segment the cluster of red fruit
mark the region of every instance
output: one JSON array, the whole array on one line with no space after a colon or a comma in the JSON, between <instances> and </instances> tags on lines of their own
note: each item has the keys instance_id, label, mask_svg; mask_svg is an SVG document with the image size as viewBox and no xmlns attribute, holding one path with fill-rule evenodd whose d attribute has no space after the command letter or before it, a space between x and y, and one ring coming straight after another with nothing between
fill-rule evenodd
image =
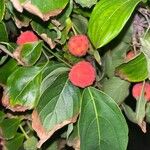
<instances>
[{"instance_id":1,"label":"cluster of red fruit","mask_svg":"<svg viewBox=\"0 0 150 150\"><path fill-rule=\"evenodd\" d=\"M69 75L69 78L73 85L83 88L87 87L88 86L92 85L95 80L96 76L96 72L94 67L87 61L81 61L77 63L71 68ZM70 38L68 42L68 48L70 53L75 56L80 57L86 55L87 52L89 48L89 41L86 35L75 35ZM27 32L22 32L20 36L18 37L17 42L18 45L21 45L26 43L38 41L38 37L31 31L25 31Z\"/></svg>"},{"instance_id":2,"label":"cluster of red fruit","mask_svg":"<svg viewBox=\"0 0 150 150\"><path fill-rule=\"evenodd\" d=\"M69 74L69 78L71 82L75 85L79 87L84 88L88 86L92 85L95 80L96 74L95 68L92 65L92 64L87 61L84 60L79 62L72 67ZM88 53L89 45L89 41L86 35L74 35L76 36L72 36L69 40L68 45L69 52L73 55L79 57L86 55L87 51Z\"/></svg>"},{"instance_id":3,"label":"cluster of red fruit","mask_svg":"<svg viewBox=\"0 0 150 150\"><path fill-rule=\"evenodd\" d=\"M132 90L132 94L134 98L138 100L142 93L141 94L142 90L142 87L143 89L143 91L145 100L150 101L150 83L146 82L144 85L144 87L143 87L143 83L137 83L133 86ZM127 53L126 60L128 61L135 57L136 55L134 51L130 51Z\"/></svg>"}]
</instances>

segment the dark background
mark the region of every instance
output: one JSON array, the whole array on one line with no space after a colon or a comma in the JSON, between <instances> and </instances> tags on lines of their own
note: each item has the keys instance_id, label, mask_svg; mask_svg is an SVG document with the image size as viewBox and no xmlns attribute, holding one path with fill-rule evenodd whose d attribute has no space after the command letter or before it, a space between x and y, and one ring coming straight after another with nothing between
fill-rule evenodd
<instances>
[{"instance_id":1,"label":"dark background","mask_svg":"<svg viewBox=\"0 0 150 150\"><path fill-rule=\"evenodd\" d=\"M135 124L131 123L127 118L127 121L129 129L129 142L127 150L150 150L150 126L148 123L147 126L147 133L143 133L141 129Z\"/></svg>"}]
</instances>

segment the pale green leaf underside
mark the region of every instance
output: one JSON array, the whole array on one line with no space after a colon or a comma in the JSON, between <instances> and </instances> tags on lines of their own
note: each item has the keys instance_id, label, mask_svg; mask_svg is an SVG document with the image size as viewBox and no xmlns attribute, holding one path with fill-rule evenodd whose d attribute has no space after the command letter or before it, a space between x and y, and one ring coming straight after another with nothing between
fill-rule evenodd
<instances>
[{"instance_id":1,"label":"pale green leaf underside","mask_svg":"<svg viewBox=\"0 0 150 150\"><path fill-rule=\"evenodd\" d=\"M117 77L112 77L112 78L104 80L104 81L102 85L102 90L112 98L117 102L115 103L121 104L125 99L128 95L129 93L129 89L130 83Z\"/></svg>"},{"instance_id":2,"label":"pale green leaf underside","mask_svg":"<svg viewBox=\"0 0 150 150\"><path fill-rule=\"evenodd\" d=\"M90 87L86 89L85 89L83 94L80 118L79 123L79 129L81 146L81 150L126 150L128 141L128 130L127 125L123 116L119 108L115 102L108 96L102 92L94 88Z\"/></svg>"}]
</instances>

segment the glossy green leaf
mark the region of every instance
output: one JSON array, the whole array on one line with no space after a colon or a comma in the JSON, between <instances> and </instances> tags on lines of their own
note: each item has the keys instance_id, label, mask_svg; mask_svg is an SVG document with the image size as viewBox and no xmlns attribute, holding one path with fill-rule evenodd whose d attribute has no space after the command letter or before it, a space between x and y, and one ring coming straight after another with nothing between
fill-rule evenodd
<instances>
[{"instance_id":1,"label":"glossy green leaf","mask_svg":"<svg viewBox=\"0 0 150 150\"><path fill-rule=\"evenodd\" d=\"M36 137L35 139L34 135L33 137L31 137L24 142L24 149L27 150L37 150L37 146L36 146L38 141Z\"/></svg>"},{"instance_id":2,"label":"glossy green leaf","mask_svg":"<svg viewBox=\"0 0 150 150\"><path fill-rule=\"evenodd\" d=\"M97 0L75 0L75 2L79 4L83 7L88 7L89 8L93 6L93 5L97 3Z\"/></svg>"},{"instance_id":3,"label":"glossy green leaf","mask_svg":"<svg viewBox=\"0 0 150 150\"><path fill-rule=\"evenodd\" d=\"M93 11L90 18L88 32L91 41L96 48L102 47L108 43L119 34L130 17L132 13L137 5L141 0L100 0L96 5L96 6Z\"/></svg>"},{"instance_id":4,"label":"glossy green leaf","mask_svg":"<svg viewBox=\"0 0 150 150\"><path fill-rule=\"evenodd\" d=\"M0 84L6 85L7 79L11 74L12 73L13 73L18 66L16 61L13 59L8 60L5 64L3 64L0 68Z\"/></svg>"},{"instance_id":5,"label":"glossy green leaf","mask_svg":"<svg viewBox=\"0 0 150 150\"><path fill-rule=\"evenodd\" d=\"M19 53L19 58L22 63L26 66L31 66L35 64L40 57L41 56L42 48L42 41L38 41L40 42L29 43L22 45L24 46L19 47L20 55Z\"/></svg>"},{"instance_id":6,"label":"glossy green leaf","mask_svg":"<svg viewBox=\"0 0 150 150\"><path fill-rule=\"evenodd\" d=\"M0 23L2 21L5 13L5 0L0 0Z\"/></svg>"},{"instance_id":7,"label":"glossy green leaf","mask_svg":"<svg viewBox=\"0 0 150 150\"><path fill-rule=\"evenodd\" d=\"M19 150L19 149L22 145L23 144L24 136L23 134L17 133L15 137L13 139L6 141L5 145L4 146L4 150Z\"/></svg>"},{"instance_id":8,"label":"glossy green leaf","mask_svg":"<svg viewBox=\"0 0 150 150\"><path fill-rule=\"evenodd\" d=\"M127 149L128 137L128 130L126 122L123 115L121 111L113 99L112 99L104 93L92 87L90 87L85 89L82 98L82 103L80 117L79 123L80 143L80 149L83 150L125 150Z\"/></svg>"},{"instance_id":9,"label":"glossy green leaf","mask_svg":"<svg viewBox=\"0 0 150 150\"><path fill-rule=\"evenodd\" d=\"M41 86L41 91L42 95L40 97L39 102L33 115L33 123L32 125L34 129L37 133L40 139L39 146L40 146L57 130L63 127L63 126L73 122L76 121L76 118L79 112L80 100L80 90L76 87L71 84L68 80L68 73L65 72L69 69L59 64L57 65L53 65L49 66L45 73ZM39 129L37 125L39 123L42 129L40 131ZM36 121L39 120L38 122Z\"/></svg>"},{"instance_id":10,"label":"glossy green leaf","mask_svg":"<svg viewBox=\"0 0 150 150\"><path fill-rule=\"evenodd\" d=\"M8 35L6 27L4 23L5 22L0 22L0 42L7 42L8 40Z\"/></svg>"},{"instance_id":11,"label":"glossy green leaf","mask_svg":"<svg viewBox=\"0 0 150 150\"><path fill-rule=\"evenodd\" d=\"M117 77L113 77L109 79L105 79L103 83L102 84L102 90L108 95L116 101L116 103L121 104L129 94L129 87L130 83Z\"/></svg>"},{"instance_id":12,"label":"glossy green leaf","mask_svg":"<svg viewBox=\"0 0 150 150\"><path fill-rule=\"evenodd\" d=\"M142 53L140 54L136 57L130 61L121 65L120 66L116 68L116 75L117 75L123 79L127 80L131 82L139 82L145 80L147 77L148 79L148 74L147 61L145 55Z\"/></svg>"},{"instance_id":13,"label":"glossy green leaf","mask_svg":"<svg viewBox=\"0 0 150 150\"><path fill-rule=\"evenodd\" d=\"M42 76L42 72L45 67L45 66L40 67L34 66L32 67L21 67L19 68L13 73L9 77L7 81L7 88L5 92L9 98L9 103L10 107L14 108L15 111L19 111L19 110L18 106L22 107L23 110L30 109L32 109L35 105L37 102L40 95L40 87Z\"/></svg>"},{"instance_id":14,"label":"glossy green leaf","mask_svg":"<svg viewBox=\"0 0 150 150\"><path fill-rule=\"evenodd\" d=\"M18 128L21 121L19 118L14 118L10 119L4 119L0 124L0 130L1 128L0 132L2 133L0 133L3 138L9 140L7 139L12 139L16 134Z\"/></svg>"}]
</instances>

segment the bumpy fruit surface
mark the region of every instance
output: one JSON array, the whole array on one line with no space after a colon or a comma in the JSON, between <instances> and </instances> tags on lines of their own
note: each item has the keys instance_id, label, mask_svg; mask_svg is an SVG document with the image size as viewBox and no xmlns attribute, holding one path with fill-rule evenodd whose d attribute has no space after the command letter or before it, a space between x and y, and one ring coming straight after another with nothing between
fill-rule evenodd
<instances>
[{"instance_id":1,"label":"bumpy fruit surface","mask_svg":"<svg viewBox=\"0 0 150 150\"><path fill-rule=\"evenodd\" d=\"M24 33L23 31L17 39L17 42L15 42L19 45L25 44L26 43L38 41L38 37L31 31L25 31Z\"/></svg>"},{"instance_id":2,"label":"bumpy fruit surface","mask_svg":"<svg viewBox=\"0 0 150 150\"><path fill-rule=\"evenodd\" d=\"M73 36L69 39L68 46L69 51L72 55L80 57L86 55L87 52L89 48L89 41L86 35L77 35Z\"/></svg>"},{"instance_id":3,"label":"bumpy fruit surface","mask_svg":"<svg viewBox=\"0 0 150 150\"><path fill-rule=\"evenodd\" d=\"M88 86L92 85L95 80L96 76L96 73L95 69L89 62L85 61L81 61L79 62L73 66L71 70L70 69L69 78L73 85L83 88L87 87Z\"/></svg>"},{"instance_id":4,"label":"bumpy fruit surface","mask_svg":"<svg viewBox=\"0 0 150 150\"><path fill-rule=\"evenodd\" d=\"M138 99L140 97L143 85L143 83L137 83L139 84L135 84L132 89L132 94L135 99ZM145 83L144 88L144 96L147 101L150 101L150 84L149 83Z\"/></svg>"}]
</instances>

